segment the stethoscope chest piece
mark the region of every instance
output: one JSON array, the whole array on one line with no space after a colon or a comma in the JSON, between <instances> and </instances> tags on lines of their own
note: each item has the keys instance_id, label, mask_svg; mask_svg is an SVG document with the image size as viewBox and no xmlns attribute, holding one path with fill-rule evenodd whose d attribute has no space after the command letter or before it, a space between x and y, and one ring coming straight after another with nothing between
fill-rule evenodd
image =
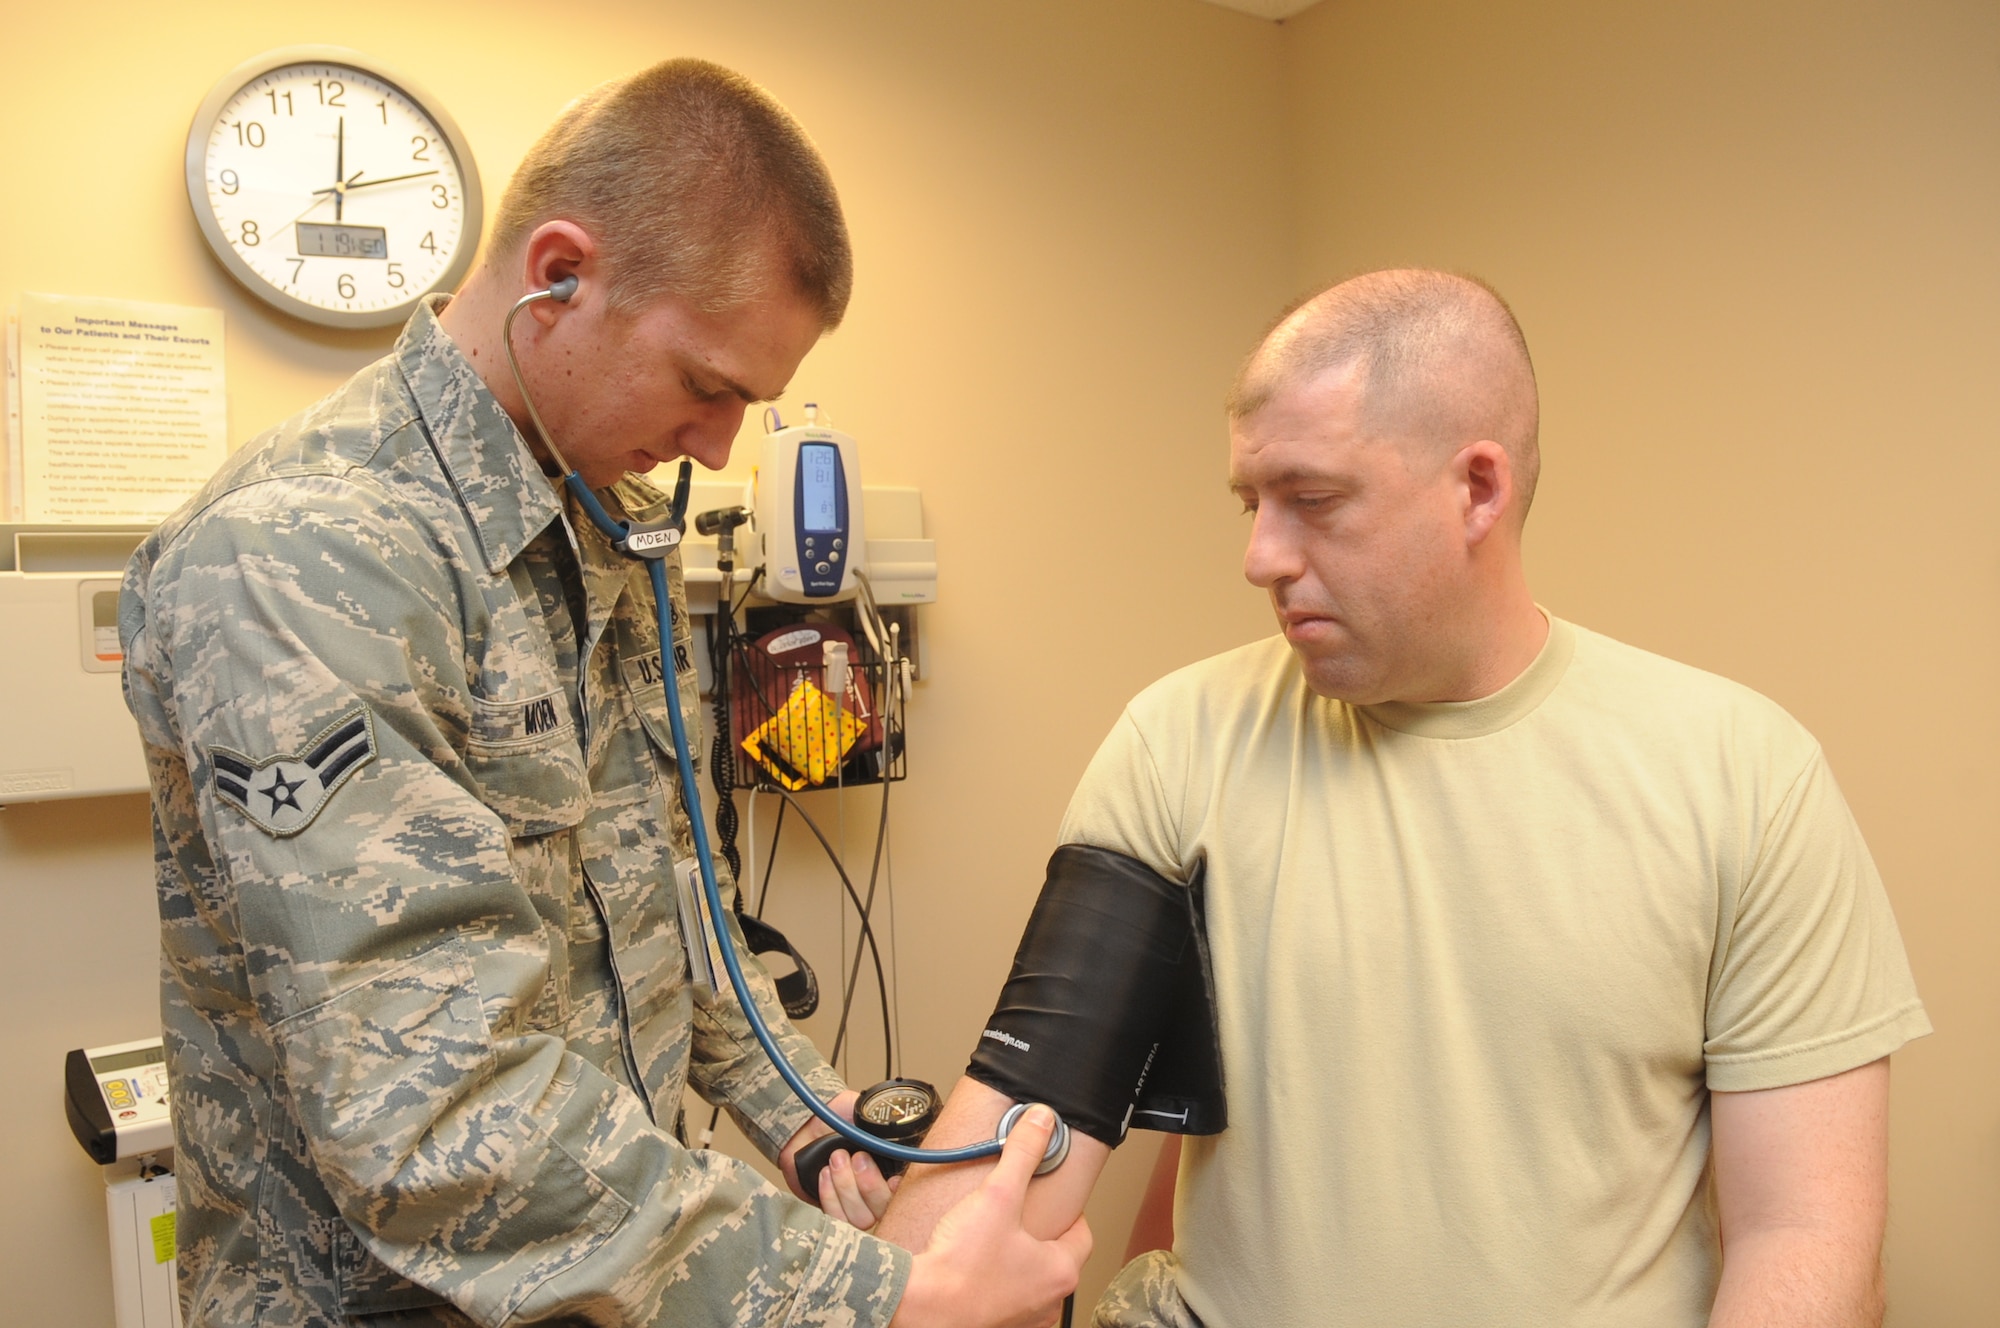
<instances>
[{"instance_id":1,"label":"stethoscope chest piece","mask_svg":"<svg viewBox=\"0 0 2000 1328\"><path fill-rule=\"evenodd\" d=\"M1070 1146L1070 1127L1057 1115L1055 1128L1051 1135L1043 1156L1034 1173L1038 1176L1054 1171L1066 1159ZM1023 1102L1010 1107L1001 1117L996 1130L995 1139L1004 1141L1025 1112L1034 1104Z\"/></svg>"}]
</instances>

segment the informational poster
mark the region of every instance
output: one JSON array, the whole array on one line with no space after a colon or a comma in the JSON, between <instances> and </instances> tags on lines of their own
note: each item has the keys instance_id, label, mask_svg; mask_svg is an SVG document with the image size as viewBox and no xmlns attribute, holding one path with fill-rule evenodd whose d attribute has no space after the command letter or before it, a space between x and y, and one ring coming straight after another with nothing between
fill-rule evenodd
<instances>
[{"instance_id":1,"label":"informational poster","mask_svg":"<svg viewBox=\"0 0 2000 1328\"><path fill-rule=\"evenodd\" d=\"M0 452L0 521L20 522L23 518L20 489L22 468L19 360L19 323L15 312L7 315L5 330L5 363L6 367L5 398L6 412L4 442L4 452Z\"/></svg>"},{"instance_id":2,"label":"informational poster","mask_svg":"<svg viewBox=\"0 0 2000 1328\"><path fill-rule=\"evenodd\" d=\"M152 523L168 515L203 484L226 457L227 419L221 310L23 293L10 334L10 440L8 497L18 519L33 523Z\"/></svg>"}]
</instances>

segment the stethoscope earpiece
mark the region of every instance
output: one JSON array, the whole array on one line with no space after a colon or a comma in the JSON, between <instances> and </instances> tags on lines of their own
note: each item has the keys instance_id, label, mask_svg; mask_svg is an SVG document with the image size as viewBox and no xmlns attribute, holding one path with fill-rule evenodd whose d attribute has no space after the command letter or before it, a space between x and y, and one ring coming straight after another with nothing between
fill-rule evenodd
<instances>
[{"instance_id":1,"label":"stethoscope earpiece","mask_svg":"<svg viewBox=\"0 0 2000 1328\"><path fill-rule=\"evenodd\" d=\"M568 302L576 292L580 284L580 278L573 274L552 283L548 290L549 296L558 302Z\"/></svg>"}]
</instances>

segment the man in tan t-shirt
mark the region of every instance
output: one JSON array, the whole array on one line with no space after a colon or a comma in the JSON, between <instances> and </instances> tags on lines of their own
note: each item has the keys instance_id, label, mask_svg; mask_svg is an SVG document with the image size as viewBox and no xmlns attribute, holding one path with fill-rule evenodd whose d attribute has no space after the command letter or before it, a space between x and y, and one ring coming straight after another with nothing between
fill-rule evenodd
<instances>
[{"instance_id":1,"label":"man in tan t-shirt","mask_svg":"<svg viewBox=\"0 0 2000 1328\"><path fill-rule=\"evenodd\" d=\"M1178 671L1135 698L1089 767L1064 820L1061 842L1120 852L1177 883L1202 873L1230 1124L1180 1157L1174 1246L1131 1263L1096 1311L1101 1325L1695 1325L1879 1324L1889 1053L1928 1028L1878 876L1815 741L1777 706L1744 688L1553 619L1534 604L1523 572L1520 537L1538 472L1536 387L1524 340L1504 302L1480 283L1436 272L1373 273L1327 290L1286 315L1246 365L1231 397L1231 485L1252 517L1245 576L1269 591L1283 634ZM917 1170L885 1216L882 1233L917 1248L978 1167ZM1109 1150L1078 1134L1069 1161L1030 1190L1028 1227L1059 1231L1077 1214ZM1011 1099L966 1078L931 1138L939 1146L984 1137Z\"/></svg>"}]
</instances>

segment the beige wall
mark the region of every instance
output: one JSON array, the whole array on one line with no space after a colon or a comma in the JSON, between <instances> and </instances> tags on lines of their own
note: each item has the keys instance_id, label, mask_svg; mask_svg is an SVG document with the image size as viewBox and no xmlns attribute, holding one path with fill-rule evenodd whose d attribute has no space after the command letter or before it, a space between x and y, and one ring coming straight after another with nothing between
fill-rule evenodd
<instances>
[{"instance_id":1,"label":"beige wall","mask_svg":"<svg viewBox=\"0 0 2000 1328\"><path fill-rule=\"evenodd\" d=\"M9 7L0 48L0 299L26 289L221 306L227 312L232 434L241 439L308 402L385 348L387 337L322 334L260 311L208 259L187 210L180 166L188 118L215 78L249 54L306 39L354 46L417 75L461 122L495 193L528 143L573 94L659 57L698 53L742 69L790 104L824 147L849 210L858 252L858 292L847 324L806 362L790 400L819 399L863 442L871 481L919 485L944 564L943 599L924 619L931 674L912 708L912 778L896 790L895 867L907 1068L946 1083L956 1074L1003 974L1070 786L1124 699L1168 663L1197 657L1260 631L1260 606L1233 576L1235 527L1220 490L1213 409L1242 348L1287 286L1275 26L1185 0L1008 3L590 0L564 6L355 0L317 8L81 2ZM0 1059L9 1087L0 1109L0 1321L109 1324L100 1183L61 1121L59 1067L65 1049L142 1035L156 1025L155 950L143 799L12 807L1 814ZM775 908L836 987L828 880L800 871L779 887ZM1099 1283L1121 1247L1139 1175L1128 1175L1096 1206L1106 1248L1091 1276ZM821 812L861 850L874 805L856 796L842 814L821 794ZM870 1036L852 1066L862 1083L881 1072ZM1123 1150L1120 1173L1143 1173L1151 1145Z\"/></svg>"},{"instance_id":2,"label":"beige wall","mask_svg":"<svg viewBox=\"0 0 2000 1328\"><path fill-rule=\"evenodd\" d=\"M2000 140L2000 8L1974 0L1630 6L1543 0L1329 0L1285 28L1303 280L1400 262L1445 265L1484 274L1513 299L1535 352L1545 400L1545 472L1529 541L1534 586L1556 613L1754 685L1793 710L1822 740L1883 869L1937 1034L1895 1057L1890 1322L1914 1328L1990 1326L2000 1292L2000 969L1993 957L2000 915L1991 824L1999 786L1995 684L2000 665L2000 559L1989 495L1999 478Z\"/></svg>"},{"instance_id":3,"label":"beige wall","mask_svg":"<svg viewBox=\"0 0 2000 1328\"><path fill-rule=\"evenodd\" d=\"M1221 490L1216 403L1236 360L1281 298L1310 281L1382 262L1436 262L1484 272L1516 300L1544 376L1548 466L1530 545L1538 591L1558 613L1755 684L1795 710L1826 742L1887 875L1939 1034L1897 1060L1894 1322L1948 1328L1991 1320L2000 1130L1993 851L1977 836L1994 797L1996 555L1980 501L1993 474L1996 151L1995 15L1975 3L1843 4L1671 7L1332 0L1282 28L1185 0L962 4L721 0L415 5L353 0L317 22L235 5L95 2L10 11L0 55L1 299L29 290L218 305L228 312L233 435L246 438L381 352L385 338L308 332L247 302L201 249L179 183L185 121L214 78L247 54L305 39L350 44L419 75L471 136L490 192L569 95L658 56L700 53L748 71L793 106L827 150L855 228L861 275L850 322L806 362L791 400L819 399L865 443L871 481L920 484L945 567L944 602L925 613L930 665L913 713L912 779L896 790L895 865L907 1068L940 1081L952 1076L1005 965L1070 784L1126 695L1169 666L1263 632L1265 616L1235 574L1240 529ZM10 1322L108 1324L99 1182L59 1117L57 1063L66 1048L134 1036L157 1018L144 802L123 797L0 812L1 1056L14 1090L0 1102L0 1259ZM831 886L790 854L774 908L833 981ZM1150 1146L1129 1146L1097 1208L1100 1282L1117 1250ZM861 849L874 805L859 795L826 817ZM874 1035L861 1037L853 1078L879 1074Z\"/></svg>"}]
</instances>

